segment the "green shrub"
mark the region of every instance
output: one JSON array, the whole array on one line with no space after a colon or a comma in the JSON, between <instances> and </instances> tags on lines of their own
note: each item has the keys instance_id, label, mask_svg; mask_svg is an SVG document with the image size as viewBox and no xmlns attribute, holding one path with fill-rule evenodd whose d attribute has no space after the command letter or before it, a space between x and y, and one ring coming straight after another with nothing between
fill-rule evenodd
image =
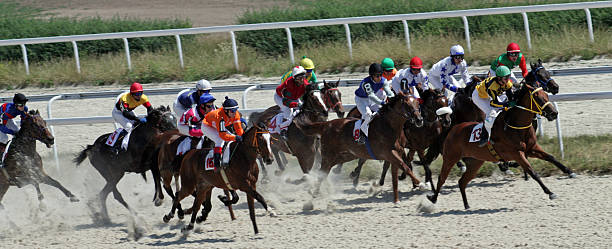
<instances>
[{"instance_id":1,"label":"green shrub","mask_svg":"<svg viewBox=\"0 0 612 249\"><path fill-rule=\"evenodd\" d=\"M291 5L299 7L291 9L283 9L275 8L257 11L248 11L239 18L239 23L244 24L333 18L346 17L383 15L470 9L527 5L532 4L546 4L568 2L560 0L551 0L533 1L521 0L497 2L498 1L476 0L459 2L451 0L429 1L407 0L369 0L359 1L359 5L349 0L313 0L311 1L292 1ZM581 9L571 11L540 12L528 14L531 33L550 33L555 32L566 26L586 26L585 12ZM285 31L281 29L238 32L238 38L240 42L253 47L260 51L270 54L285 54L287 50L287 40ZM513 31L520 31L524 29L522 16L518 14L468 17L470 33L474 35ZM326 43L332 41L346 40L344 29L341 25L315 27L297 28L291 30L294 46L299 47L306 45ZM463 23L460 18L444 18L412 21L408 21L411 34L416 37L420 34L435 35L463 35ZM384 22L364 24L350 24L352 40L366 39L373 36L383 34L390 34L402 36L404 31L401 22ZM612 8L591 9L593 24L598 27L610 27L612 23Z\"/></svg>"}]
</instances>

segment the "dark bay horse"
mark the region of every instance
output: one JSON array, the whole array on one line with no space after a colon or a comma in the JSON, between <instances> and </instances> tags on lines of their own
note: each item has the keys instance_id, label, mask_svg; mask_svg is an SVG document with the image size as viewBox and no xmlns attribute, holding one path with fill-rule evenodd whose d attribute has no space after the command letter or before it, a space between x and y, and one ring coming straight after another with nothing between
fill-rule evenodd
<instances>
[{"instance_id":1,"label":"dark bay horse","mask_svg":"<svg viewBox=\"0 0 612 249\"><path fill-rule=\"evenodd\" d=\"M152 171L154 177L159 180L159 171L157 167L157 154L158 148L155 140L161 132L176 129L176 119L169 107L160 106L149 113L147 117L147 122L138 124L132 130L127 151L123 151L117 155L113 153L111 147L105 144L106 140L111 133L104 134L97 138L93 145L87 145L73 160L78 166L88 157L91 164L106 180L106 184L97 196L101 206L101 210L99 219L103 222L110 222L106 205L106 200L109 193L112 192L115 199L128 209L130 209L116 186L126 172L142 174L143 178L148 170ZM155 181L156 186L160 184L159 181Z\"/></svg>"},{"instance_id":2,"label":"dark bay horse","mask_svg":"<svg viewBox=\"0 0 612 249\"><path fill-rule=\"evenodd\" d=\"M54 143L54 138L47 126L45 121L40 115L38 110L30 110L21 121L21 128L14 136L9 146L4 162L4 166L9 176L14 178L16 182L10 183L3 174L0 174L0 202L11 185L21 187L25 185L32 184L36 189L39 202L44 198L40 190L39 184L43 183L57 188L70 198L70 202L77 202L80 200L57 181L53 179L44 172L42 160L36 149L36 140L40 141L50 148Z\"/></svg>"},{"instance_id":3,"label":"dark bay horse","mask_svg":"<svg viewBox=\"0 0 612 249\"><path fill-rule=\"evenodd\" d=\"M534 157L553 162L556 165L564 166L551 155L545 152L537 143L535 131L532 127L532 121L536 114L542 115L550 121L556 119L558 113L548 99L548 95L541 87L535 88L528 84L523 84L516 94L517 106L501 113L495 121L492 130L491 143L499 157L494 156L487 147L479 147L478 143L469 141L473 128L478 122L466 122L453 126L445 140L443 148L443 164L437 185L433 195L428 197L434 204L453 164L465 157L467 169L458 182L465 208L469 208L465 191L466 186L476 175L482 164L486 161L496 162L502 160L507 161L512 160L518 162L524 171L536 180L546 194L553 200L556 196L543 183L528 161L527 157Z\"/></svg>"},{"instance_id":4,"label":"dark bay horse","mask_svg":"<svg viewBox=\"0 0 612 249\"><path fill-rule=\"evenodd\" d=\"M191 208L184 213L192 213L190 223L182 229L184 232L192 230L195 222L200 223L205 221L212 207L211 202L212 189L215 187L228 190L240 190L246 193L250 216L255 233L259 233L256 223L254 209L254 199L261 203L264 208L268 211L267 205L264 199L256 190L256 185L259 174L259 169L256 162L257 157L261 156L268 165L273 161L270 145L270 135L265 125L260 125L249 128L245 133L243 142L233 142L229 148L233 153L226 169L222 169L218 172L211 170L205 170L205 158L209 150L204 149L190 150L181 163L180 174L181 187L177 194L177 198L175 198L170 213L163 217L164 222L168 222L173 217L178 205L181 200L195 192L195 199ZM238 200L237 194L233 200L226 200L220 196L219 198L227 205L235 204ZM203 203L204 207L203 215L196 218L196 214Z\"/></svg>"},{"instance_id":5,"label":"dark bay horse","mask_svg":"<svg viewBox=\"0 0 612 249\"><path fill-rule=\"evenodd\" d=\"M299 114L297 114L292 123L287 129L287 138L286 142L279 134L271 134L273 140L271 149L276 159L280 172L284 171L285 167L282 163L278 152L281 151L293 155L297 158L303 173L308 173L312 168L314 164L317 151L316 137L304 134L295 124L299 120L307 120L311 122L318 122L327 120L328 110L321 95L321 92L316 85L312 84L307 87L306 92L302 98L303 104ZM262 123L269 124L271 119L275 117L280 111L279 106L272 106L262 113L252 113L249 119L255 124ZM328 94L332 91L328 89Z\"/></svg>"},{"instance_id":6,"label":"dark bay horse","mask_svg":"<svg viewBox=\"0 0 612 249\"><path fill-rule=\"evenodd\" d=\"M399 167L404 169L415 183L419 183L409 167L403 162L402 157L404 153L403 147L399 144L398 139L405 123L408 122L418 125L423 123L423 119L419 111L419 104L415 97L402 93L398 93L395 97L389 98L389 102L384 105L373 118L369 126L369 138L366 144L358 144L353 137L353 129L354 125L357 120L353 118L331 120L331 121L308 124L298 122L305 134L319 136L321 140L321 152L322 156L321 171L327 176L331 168L335 165L353 160L357 158L368 159L384 160L392 164L394 203L399 201L397 181Z\"/></svg>"}]
</instances>

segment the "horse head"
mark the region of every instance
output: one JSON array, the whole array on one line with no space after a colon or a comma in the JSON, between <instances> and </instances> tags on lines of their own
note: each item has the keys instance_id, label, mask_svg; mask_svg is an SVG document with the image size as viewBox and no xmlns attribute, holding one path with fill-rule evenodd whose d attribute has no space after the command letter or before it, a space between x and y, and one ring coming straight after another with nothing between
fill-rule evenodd
<instances>
[{"instance_id":1,"label":"horse head","mask_svg":"<svg viewBox=\"0 0 612 249\"><path fill-rule=\"evenodd\" d=\"M327 117L327 108L324 102L321 94L321 90L319 90L318 85L314 84L309 84L306 88L305 94L302 96L303 102L302 110L306 112L312 112L322 114Z\"/></svg>"},{"instance_id":2,"label":"horse head","mask_svg":"<svg viewBox=\"0 0 612 249\"><path fill-rule=\"evenodd\" d=\"M405 121L411 123L417 127L421 127L424 123L423 117L421 115L418 100L412 95L401 90L395 97L389 98L389 102L382 107L381 112L384 112L388 110L394 111L407 120Z\"/></svg>"},{"instance_id":3,"label":"horse head","mask_svg":"<svg viewBox=\"0 0 612 249\"><path fill-rule=\"evenodd\" d=\"M517 107L536 114L539 114L545 117L550 121L552 121L556 119L558 115L558 112L549 100L548 94L544 91L542 87L535 88L529 84L523 84L521 88L516 95L517 97Z\"/></svg>"},{"instance_id":4,"label":"horse head","mask_svg":"<svg viewBox=\"0 0 612 249\"><path fill-rule=\"evenodd\" d=\"M25 137L29 137L33 139L38 140L45 144L49 149L54 143L54 137L51 133L47 126L46 122L40 115L39 110L30 110L22 121L21 126L19 133L24 135Z\"/></svg>"},{"instance_id":5,"label":"horse head","mask_svg":"<svg viewBox=\"0 0 612 249\"><path fill-rule=\"evenodd\" d=\"M258 155L260 155L265 163L268 165L274 161L272 152L271 147L271 136L269 132L266 127L268 126L262 122L252 126L245 134L245 138L246 137L245 141L248 141L251 146L256 149Z\"/></svg>"},{"instance_id":6,"label":"horse head","mask_svg":"<svg viewBox=\"0 0 612 249\"><path fill-rule=\"evenodd\" d=\"M323 83L323 87L321 90L326 107L335 112L339 118L343 118L345 112L342 104L341 93L337 88L339 84L340 79L334 83L327 83L324 79Z\"/></svg>"},{"instance_id":7,"label":"horse head","mask_svg":"<svg viewBox=\"0 0 612 249\"><path fill-rule=\"evenodd\" d=\"M154 109L148 114L147 119L148 119L147 123L149 123L162 132L170 130L176 129L176 122L177 124L176 118L171 110L169 106L163 106L163 105Z\"/></svg>"},{"instance_id":8,"label":"horse head","mask_svg":"<svg viewBox=\"0 0 612 249\"><path fill-rule=\"evenodd\" d=\"M424 90L421 96L424 102L423 105L423 115L429 118L432 122L442 118L441 123L444 127L449 127L451 123L451 117L452 111L448 105L448 99L441 90L437 89L431 89Z\"/></svg>"},{"instance_id":9,"label":"horse head","mask_svg":"<svg viewBox=\"0 0 612 249\"><path fill-rule=\"evenodd\" d=\"M544 91L552 93L554 95L559 92L559 86L551 76L549 72L543 67L541 59L538 59L538 63L530 63L531 70L527 76L526 75L525 81L532 86L536 88L538 87L542 87Z\"/></svg>"}]
</instances>

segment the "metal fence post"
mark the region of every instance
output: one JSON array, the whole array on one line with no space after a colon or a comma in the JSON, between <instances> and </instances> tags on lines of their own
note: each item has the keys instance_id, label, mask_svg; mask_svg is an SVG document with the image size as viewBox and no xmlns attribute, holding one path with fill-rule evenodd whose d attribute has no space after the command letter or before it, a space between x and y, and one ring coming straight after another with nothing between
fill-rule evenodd
<instances>
[{"instance_id":1,"label":"metal fence post","mask_svg":"<svg viewBox=\"0 0 612 249\"><path fill-rule=\"evenodd\" d=\"M179 59L181 68L184 68L184 62L182 48L181 40L179 35L175 35L177 45L177 49L179 54Z\"/></svg>"},{"instance_id":2,"label":"metal fence post","mask_svg":"<svg viewBox=\"0 0 612 249\"><path fill-rule=\"evenodd\" d=\"M590 41L591 42L593 43L594 42L594 38L592 22L590 11L588 8L583 9L585 10L586 17L588 29Z\"/></svg>"},{"instance_id":3,"label":"metal fence post","mask_svg":"<svg viewBox=\"0 0 612 249\"><path fill-rule=\"evenodd\" d=\"M411 52L411 48L409 32L409 28L406 20L402 20L403 28L404 26L404 31L406 42L407 48L410 54Z\"/></svg>"},{"instance_id":4,"label":"metal fence post","mask_svg":"<svg viewBox=\"0 0 612 249\"><path fill-rule=\"evenodd\" d=\"M63 96L60 95L59 95L52 97L49 101L47 107L48 115L48 119L51 119L52 117L52 107L51 109L52 104L55 100L59 99ZM59 173L60 169L59 166L59 162L57 148L57 143L53 143L53 149L54 157L56 164L56 168L58 171ZM55 138L54 130L53 126L49 126L51 133Z\"/></svg>"},{"instance_id":5,"label":"metal fence post","mask_svg":"<svg viewBox=\"0 0 612 249\"><path fill-rule=\"evenodd\" d=\"M127 60L128 70L132 70L130 54L129 48L129 44L127 38L123 38L124 46Z\"/></svg>"},{"instance_id":6,"label":"metal fence post","mask_svg":"<svg viewBox=\"0 0 612 249\"><path fill-rule=\"evenodd\" d=\"M346 34L347 38L347 43L349 51L349 56L351 60L353 58L352 49L351 35L349 26L348 24L344 24Z\"/></svg>"},{"instance_id":7,"label":"metal fence post","mask_svg":"<svg viewBox=\"0 0 612 249\"><path fill-rule=\"evenodd\" d=\"M28 60L27 51L25 45L26 44L20 44L22 51L23 57L26 73L28 75L30 75L29 64Z\"/></svg>"},{"instance_id":8,"label":"metal fence post","mask_svg":"<svg viewBox=\"0 0 612 249\"><path fill-rule=\"evenodd\" d=\"M255 89L259 86L257 85L252 85L254 86L250 86L244 90L242 98L243 109L247 109L247 96L250 91Z\"/></svg>"},{"instance_id":9,"label":"metal fence post","mask_svg":"<svg viewBox=\"0 0 612 249\"><path fill-rule=\"evenodd\" d=\"M74 56L75 56L75 60L77 71L79 74L81 73L80 62L78 49L76 41L72 41Z\"/></svg>"},{"instance_id":10,"label":"metal fence post","mask_svg":"<svg viewBox=\"0 0 612 249\"><path fill-rule=\"evenodd\" d=\"M467 18L468 17L462 16L462 19L464 24L465 36L468 49L468 52L471 52L471 45L469 31L469 26Z\"/></svg>"},{"instance_id":11,"label":"metal fence post","mask_svg":"<svg viewBox=\"0 0 612 249\"><path fill-rule=\"evenodd\" d=\"M235 36L234 31L230 31L230 34L232 42L232 50L234 58L234 64L237 72L238 70L239 72L239 65L238 58L237 45Z\"/></svg>"},{"instance_id":12,"label":"metal fence post","mask_svg":"<svg viewBox=\"0 0 612 249\"><path fill-rule=\"evenodd\" d=\"M557 116L556 121L557 134L559 143L559 147L561 155L561 159L564 159L564 150L562 133L560 119L560 114L558 106L556 102L552 102L556 110L559 112Z\"/></svg>"},{"instance_id":13,"label":"metal fence post","mask_svg":"<svg viewBox=\"0 0 612 249\"><path fill-rule=\"evenodd\" d=\"M540 115L535 116L537 117L537 123L538 135L539 137L543 137L544 136L543 123L542 123L543 121Z\"/></svg>"},{"instance_id":14,"label":"metal fence post","mask_svg":"<svg viewBox=\"0 0 612 249\"><path fill-rule=\"evenodd\" d=\"M289 28L285 28L285 29L287 36L288 41L289 57L290 55L292 65L295 65L295 61L293 48L291 32Z\"/></svg>"},{"instance_id":15,"label":"metal fence post","mask_svg":"<svg viewBox=\"0 0 612 249\"><path fill-rule=\"evenodd\" d=\"M528 18L528 17L525 11L521 13L523 17L523 18L526 35L527 42L529 50L530 49L532 49L532 47L530 33Z\"/></svg>"}]
</instances>

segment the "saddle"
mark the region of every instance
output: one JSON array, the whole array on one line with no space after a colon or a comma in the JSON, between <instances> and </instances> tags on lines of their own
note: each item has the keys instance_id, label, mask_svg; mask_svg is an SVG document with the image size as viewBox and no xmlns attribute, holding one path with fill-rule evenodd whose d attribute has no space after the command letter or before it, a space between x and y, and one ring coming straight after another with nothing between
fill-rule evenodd
<instances>
[{"instance_id":1,"label":"saddle","mask_svg":"<svg viewBox=\"0 0 612 249\"><path fill-rule=\"evenodd\" d=\"M195 137L185 136L181 136L178 140L179 145L177 147L176 155L178 156L186 154L189 151L193 149L200 149L202 148L204 143L211 141L207 138L203 138L205 139Z\"/></svg>"},{"instance_id":2,"label":"saddle","mask_svg":"<svg viewBox=\"0 0 612 249\"><path fill-rule=\"evenodd\" d=\"M119 149L122 142L125 137L128 133L125 129L121 128L116 129L113 133L109 135L105 143L107 145L114 149Z\"/></svg>"},{"instance_id":3,"label":"saddle","mask_svg":"<svg viewBox=\"0 0 612 249\"><path fill-rule=\"evenodd\" d=\"M231 150L229 149L232 142L234 141L228 141L230 142L226 142L222 149L221 158L221 167L225 167L229 165L230 160L233 155ZM207 170L215 170L213 158L213 154L214 154L212 149L208 149L210 150L203 150L204 162L204 169Z\"/></svg>"}]
</instances>

